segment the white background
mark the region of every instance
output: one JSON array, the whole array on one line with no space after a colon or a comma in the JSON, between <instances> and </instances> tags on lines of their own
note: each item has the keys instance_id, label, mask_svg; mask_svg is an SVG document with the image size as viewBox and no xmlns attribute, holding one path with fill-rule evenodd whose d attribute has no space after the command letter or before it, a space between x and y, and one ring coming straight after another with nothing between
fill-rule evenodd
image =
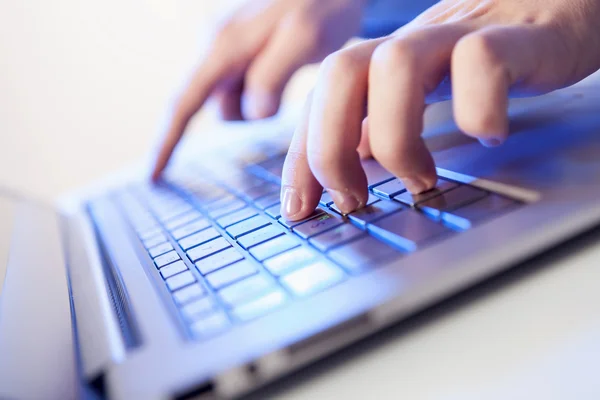
<instances>
[{"instance_id":1,"label":"white background","mask_svg":"<svg viewBox=\"0 0 600 400\"><path fill-rule=\"evenodd\" d=\"M225 6L231 1L173 0L1 0L0 5L0 185L48 198L90 181L141 157L150 150L169 100L195 61L215 22L215 6ZM363 353L337 367L326 369L283 394L285 398L502 399L600 399L600 289L600 245L576 250L569 258L543 260L545 267L451 311ZM300 100L308 85L298 84L289 96Z\"/></svg>"}]
</instances>

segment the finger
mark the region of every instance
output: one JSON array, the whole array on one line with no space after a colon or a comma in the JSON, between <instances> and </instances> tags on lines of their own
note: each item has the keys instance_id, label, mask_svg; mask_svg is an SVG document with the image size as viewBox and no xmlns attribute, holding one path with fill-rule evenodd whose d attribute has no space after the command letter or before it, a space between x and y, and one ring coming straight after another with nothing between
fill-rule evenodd
<instances>
[{"instance_id":1,"label":"finger","mask_svg":"<svg viewBox=\"0 0 600 400\"><path fill-rule=\"evenodd\" d=\"M381 44L375 51L372 58L369 80L369 121L370 143L373 156L387 169L399 178L412 193L420 193L430 189L437 183L437 175L433 159L421 137L426 95L437 88L447 72L454 44L464 35L469 32L469 27L456 25L438 25L426 27L401 34Z\"/></svg>"},{"instance_id":2,"label":"finger","mask_svg":"<svg viewBox=\"0 0 600 400\"><path fill-rule=\"evenodd\" d=\"M215 44L215 48L196 71L192 79L182 94L176 102L169 121L165 136L159 148L152 175L152 180L157 180L167 165L172 153L180 140L189 121L204 103L215 87L227 77L234 77L241 74L245 67L243 60L236 61L234 53L229 49L223 49Z\"/></svg>"},{"instance_id":3,"label":"finger","mask_svg":"<svg viewBox=\"0 0 600 400\"><path fill-rule=\"evenodd\" d=\"M330 194L338 208L344 213L349 213L363 206L366 202L368 194L366 177L361 165L357 149L361 139L361 128L366 100L370 54L381 40L365 42L337 52L327 58L322 65L314 93L309 125L307 145L309 164L314 175Z\"/></svg>"},{"instance_id":4,"label":"finger","mask_svg":"<svg viewBox=\"0 0 600 400\"><path fill-rule=\"evenodd\" d=\"M479 139L485 146L497 146L506 140L509 132L509 125L507 113L509 92L514 91L523 94L540 94L566 86L573 83L573 63L561 43L561 39L549 27L529 26L495 27L483 29L466 36L459 41L454 50L452 60L452 80L455 118L458 125L465 133Z\"/></svg>"},{"instance_id":5,"label":"finger","mask_svg":"<svg viewBox=\"0 0 600 400\"><path fill-rule=\"evenodd\" d=\"M260 119L270 117L277 113L285 86L295 71L308 62L312 61L314 50L318 43L318 27L313 20L306 18L305 14L298 12L286 16L279 24L271 38L249 67L245 79L245 88L242 100L242 109L245 119Z\"/></svg>"},{"instance_id":6,"label":"finger","mask_svg":"<svg viewBox=\"0 0 600 400\"><path fill-rule=\"evenodd\" d=\"M361 127L361 138L357 150L361 159L367 159L372 157L372 154L369 141L368 118L364 118Z\"/></svg>"},{"instance_id":7,"label":"finger","mask_svg":"<svg viewBox=\"0 0 600 400\"><path fill-rule=\"evenodd\" d=\"M243 90L243 80L241 79L227 87L217 89L212 93L211 97L215 100L222 120L229 121L240 121L244 119L242 114L241 105L241 98Z\"/></svg>"},{"instance_id":8,"label":"finger","mask_svg":"<svg viewBox=\"0 0 600 400\"><path fill-rule=\"evenodd\" d=\"M306 148L309 118L311 105L311 96L309 96L305 104L302 121L295 132L288 151L284 165L282 176L281 203L281 212L283 217L289 220L299 220L308 217L314 210L318 204L322 193L322 187L313 175L309 167Z\"/></svg>"}]
</instances>

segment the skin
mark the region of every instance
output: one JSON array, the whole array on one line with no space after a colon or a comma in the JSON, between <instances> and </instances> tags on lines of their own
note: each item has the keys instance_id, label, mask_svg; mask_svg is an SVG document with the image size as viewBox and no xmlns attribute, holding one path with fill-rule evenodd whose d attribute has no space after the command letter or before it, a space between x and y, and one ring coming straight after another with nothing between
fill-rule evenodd
<instances>
[{"instance_id":1,"label":"skin","mask_svg":"<svg viewBox=\"0 0 600 400\"><path fill-rule=\"evenodd\" d=\"M341 212L348 213L364 206L368 196L366 178L359 158L371 155L384 167L401 179L410 192L420 193L433 188L437 180L434 162L422 138L423 114L427 103L452 96L455 120L463 133L478 139L484 146L499 146L506 140L509 133L507 111L509 95L538 95L571 85L600 69L600 2L593 0L446 0L433 6L409 24L388 37L368 41L339 51L327 57L322 64L316 86L305 107L304 117L294 135L284 166L282 185L282 215L292 221L307 217L318 204L323 187L328 190Z\"/></svg>"},{"instance_id":2,"label":"skin","mask_svg":"<svg viewBox=\"0 0 600 400\"><path fill-rule=\"evenodd\" d=\"M190 119L211 96L218 104L224 120L253 120L273 116L278 110L284 88L294 72L305 64L319 62L359 32L365 0L251 0L238 9L218 30L207 54L200 62L189 82L174 104L160 150L157 157L152 175L153 180L157 180L166 166Z\"/></svg>"},{"instance_id":3,"label":"skin","mask_svg":"<svg viewBox=\"0 0 600 400\"><path fill-rule=\"evenodd\" d=\"M437 181L434 162L421 137L425 104L452 97L455 119L460 129L486 146L500 146L508 137L507 99L513 95L538 95L576 83L600 68L600 0L443 0L390 36L368 41L329 54L358 32L364 0L255 0L240 8L217 33L212 47L175 103L153 173L153 179L159 178L191 118L211 96L217 100L225 119L257 119L276 114L284 86L296 69L305 64L322 60L317 84L306 104L303 118L296 130L285 162L282 180L282 215L289 220L299 220L309 215L317 205L325 187L341 211L348 213L363 206L367 199L367 182L360 163L361 158L372 157L401 180L412 193L419 193L431 189Z\"/></svg>"}]
</instances>

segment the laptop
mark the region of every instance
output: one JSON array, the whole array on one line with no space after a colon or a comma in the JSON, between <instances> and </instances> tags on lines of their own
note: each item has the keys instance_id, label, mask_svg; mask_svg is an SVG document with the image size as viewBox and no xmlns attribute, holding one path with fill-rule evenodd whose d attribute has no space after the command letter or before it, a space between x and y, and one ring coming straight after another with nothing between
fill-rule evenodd
<instances>
[{"instance_id":1,"label":"laptop","mask_svg":"<svg viewBox=\"0 0 600 400\"><path fill-rule=\"evenodd\" d=\"M142 162L74 193L51 206L3 190L0 199L0 399L58 399L79 398L142 399L239 398L262 387L481 282L600 223L600 95L595 85L580 85L533 99L511 101L511 136L503 147L488 149L460 133L452 121L450 103L434 104L427 109L425 137L437 163L439 180L435 190L412 197L397 179L372 160L364 161L371 195L367 207L348 215L340 215L325 192L315 213L307 220L292 223L279 218L279 181L290 129L284 122L228 125L202 134L229 140L227 145L207 149L202 136L187 138L161 183L153 185L147 182L148 166Z\"/></svg>"}]
</instances>

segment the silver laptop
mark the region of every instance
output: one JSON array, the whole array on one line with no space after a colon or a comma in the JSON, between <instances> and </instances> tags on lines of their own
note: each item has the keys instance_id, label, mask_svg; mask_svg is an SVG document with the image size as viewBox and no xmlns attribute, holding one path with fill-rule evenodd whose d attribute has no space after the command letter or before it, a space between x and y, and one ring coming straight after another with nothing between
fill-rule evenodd
<instances>
[{"instance_id":1,"label":"silver laptop","mask_svg":"<svg viewBox=\"0 0 600 400\"><path fill-rule=\"evenodd\" d=\"M578 86L537 98L516 100L511 105L512 136L502 148L487 149L458 132L451 120L451 107L448 103L431 106L426 113L426 137L438 165L438 188L418 196L409 195L400 182L372 160L364 163L371 194L368 207L348 215L340 215L325 192L319 207L308 220L291 223L279 217L279 181L288 136L260 125L234 125L208 135L232 134L233 144L202 153L192 140L184 146L161 184L149 185L145 166L135 166L77 193L52 207L2 191L0 200L0 399L56 399L79 398L143 399L233 398L243 396L473 285L600 223L600 95L596 87Z\"/></svg>"}]
</instances>

